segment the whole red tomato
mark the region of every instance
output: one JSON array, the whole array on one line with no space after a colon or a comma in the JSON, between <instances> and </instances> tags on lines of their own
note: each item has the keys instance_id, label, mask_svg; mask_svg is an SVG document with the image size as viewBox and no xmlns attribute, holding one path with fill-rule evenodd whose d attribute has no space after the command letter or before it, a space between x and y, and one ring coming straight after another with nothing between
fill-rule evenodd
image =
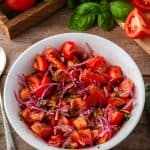
<instances>
[{"instance_id":1,"label":"whole red tomato","mask_svg":"<svg viewBox=\"0 0 150 150\"><path fill-rule=\"evenodd\" d=\"M6 4L10 9L18 11L23 11L32 7L36 2L36 0L6 0Z\"/></svg>"}]
</instances>

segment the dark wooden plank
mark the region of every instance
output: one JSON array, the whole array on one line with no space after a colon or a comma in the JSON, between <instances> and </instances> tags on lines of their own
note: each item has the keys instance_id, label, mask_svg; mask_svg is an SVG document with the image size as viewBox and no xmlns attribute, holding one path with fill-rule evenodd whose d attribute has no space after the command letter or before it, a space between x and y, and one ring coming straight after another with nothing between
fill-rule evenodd
<instances>
[{"instance_id":1,"label":"dark wooden plank","mask_svg":"<svg viewBox=\"0 0 150 150\"><path fill-rule=\"evenodd\" d=\"M7 21L9 22L4 22L3 24L3 28L7 36L11 39L13 38L30 27L37 24L46 18L51 14L53 13L62 7L63 7L66 1L67 0L55 0L50 3L42 2L38 4L32 8L23 12L12 18ZM1 20L2 22L4 21L2 20Z\"/></svg>"}]
</instances>

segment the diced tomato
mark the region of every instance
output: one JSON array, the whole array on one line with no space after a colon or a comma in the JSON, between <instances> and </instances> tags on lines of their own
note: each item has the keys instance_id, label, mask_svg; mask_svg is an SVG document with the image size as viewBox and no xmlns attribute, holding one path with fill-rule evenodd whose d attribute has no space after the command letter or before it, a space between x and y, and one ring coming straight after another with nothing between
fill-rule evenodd
<instances>
[{"instance_id":1,"label":"diced tomato","mask_svg":"<svg viewBox=\"0 0 150 150\"><path fill-rule=\"evenodd\" d=\"M101 73L105 72L108 66L108 65L105 59L104 58L104 57L96 55L97 56L95 56L88 61L86 65L87 67L92 69L94 71L99 71L97 72Z\"/></svg>"},{"instance_id":2,"label":"diced tomato","mask_svg":"<svg viewBox=\"0 0 150 150\"><path fill-rule=\"evenodd\" d=\"M102 144L106 142L110 137L110 133L106 132L103 137L102 137L98 140L98 144Z\"/></svg>"},{"instance_id":3,"label":"diced tomato","mask_svg":"<svg viewBox=\"0 0 150 150\"><path fill-rule=\"evenodd\" d=\"M72 139L71 138L69 143L67 143L66 148L72 149L76 149L80 147L79 146L78 142L77 142Z\"/></svg>"},{"instance_id":4,"label":"diced tomato","mask_svg":"<svg viewBox=\"0 0 150 150\"><path fill-rule=\"evenodd\" d=\"M45 75L41 81L41 84L46 84L51 83L51 80L49 76L47 75Z\"/></svg>"},{"instance_id":5,"label":"diced tomato","mask_svg":"<svg viewBox=\"0 0 150 150\"><path fill-rule=\"evenodd\" d=\"M59 135L55 135L51 136L52 137L48 140L48 144L56 146L60 146L62 144L63 140L63 138Z\"/></svg>"},{"instance_id":6,"label":"diced tomato","mask_svg":"<svg viewBox=\"0 0 150 150\"><path fill-rule=\"evenodd\" d=\"M46 59L42 56L41 55L37 55L35 58L34 63L33 65L36 70L43 71L45 72L48 68L48 63Z\"/></svg>"},{"instance_id":7,"label":"diced tomato","mask_svg":"<svg viewBox=\"0 0 150 150\"><path fill-rule=\"evenodd\" d=\"M51 80L49 76L47 75L46 75L42 78L41 83L41 85L43 85L51 83ZM48 87L49 86L45 86L43 87L38 90L37 91L35 94L35 95L37 98L41 97L41 96L43 93ZM49 88L49 89L46 94L49 94L52 90L52 88Z\"/></svg>"},{"instance_id":8,"label":"diced tomato","mask_svg":"<svg viewBox=\"0 0 150 150\"><path fill-rule=\"evenodd\" d=\"M70 60L67 60L66 65L67 63L67 67L70 67L80 62L78 61L80 60L74 59Z\"/></svg>"},{"instance_id":9,"label":"diced tomato","mask_svg":"<svg viewBox=\"0 0 150 150\"><path fill-rule=\"evenodd\" d=\"M137 8L134 8L130 13L127 18L125 22L125 24L124 29L126 34L129 38L133 38L138 39L139 37L139 39L144 37L145 36L150 36L150 20L144 15L142 11Z\"/></svg>"},{"instance_id":10,"label":"diced tomato","mask_svg":"<svg viewBox=\"0 0 150 150\"><path fill-rule=\"evenodd\" d=\"M28 108L24 108L26 109L23 109L21 113L24 120L28 125L32 123L32 120L30 116L31 112L32 111Z\"/></svg>"},{"instance_id":11,"label":"diced tomato","mask_svg":"<svg viewBox=\"0 0 150 150\"><path fill-rule=\"evenodd\" d=\"M40 86L40 79L35 75L31 75L27 77L27 83L30 90L32 91L38 87Z\"/></svg>"},{"instance_id":12,"label":"diced tomato","mask_svg":"<svg viewBox=\"0 0 150 150\"><path fill-rule=\"evenodd\" d=\"M110 81L113 82L123 78L123 74L120 67L118 66L113 66L109 68L108 71L107 71L110 77Z\"/></svg>"},{"instance_id":13,"label":"diced tomato","mask_svg":"<svg viewBox=\"0 0 150 150\"><path fill-rule=\"evenodd\" d=\"M100 131L98 130L91 130L91 132L93 140L95 140L98 136L100 133Z\"/></svg>"},{"instance_id":14,"label":"diced tomato","mask_svg":"<svg viewBox=\"0 0 150 150\"><path fill-rule=\"evenodd\" d=\"M4 1L7 6L8 8L9 6L9 9L17 11L24 11L32 7L36 4L37 1L35 0L6 0Z\"/></svg>"},{"instance_id":15,"label":"diced tomato","mask_svg":"<svg viewBox=\"0 0 150 150\"><path fill-rule=\"evenodd\" d=\"M84 101L80 98L75 98L70 101L71 109L78 110L79 109L83 109L84 107Z\"/></svg>"},{"instance_id":16,"label":"diced tomato","mask_svg":"<svg viewBox=\"0 0 150 150\"><path fill-rule=\"evenodd\" d=\"M81 129L86 129L88 126L87 122L84 116L80 116L78 117L73 121L73 125L74 125L76 129L80 130Z\"/></svg>"},{"instance_id":17,"label":"diced tomato","mask_svg":"<svg viewBox=\"0 0 150 150\"><path fill-rule=\"evenodd\" d=\"M67 41L64 43L63 44L61 47L61 52L63 55L65 59L76 59L76 58L73 54L74 50L78 47L77 46L73 41Z\"/></svg>"},{"instance_id":18,"label":"diced tomato","mask_svg":"<svg viewBox=\"0 0 150 150\"><path fill-rule=\"evenodd\" d=\"M44 139L49 137L51 135L52 131L52 130L51 126L44 123L36 122L31 126L32 131L38 135L39 137L44 138Z\"/></svg>"},{"instance_id":19,"label":"diced tomato","mask_svg":"<svg viewBox=\"0 0 150 150\"><path fill-rule=\"evenodd\" d=\"M79 79L79 74L76 70L72 70L71 69L70 74L73 78L75 81Z\"/></svg>"},{"instance_id":20,"label":"diced tomato","mask_svg":"<svg viewBox=\"0 0 150 150\"><path fill-rule=\"evenodd\" d=\"M29 88L23 88L22 90L21 88L20 95L20 99L23 100L28 100L29 96L30 96L30 92Z\"/></svg>"},{"instance_id":21,"label":"diced tomato","mask_svg":"<svg viewBox=\"0 0 150 150\"><path fill-rule=\"evenodd\" d=\"M134 4L136 6L142 10L145 11L150 11L150 1L148 0L132 0L132 1Z\"/></svg>"},{"instance_id":22,"label":"diced tomato","mask_svg":"<svg viewBox=\"0 0 150 150\"><path fill-rule=\"evenodd\" d=\"M94 85L90 85L89 88L89 95L86 100L85 102L85 106L88 107L95 106L96 105L100 105L101 106L106 104L107 102L106 96L105 95L102 91L101 89Z\"/></svg>"},{"instance_id":23,"label":"diced tomato","mask_svg":"<svg viewBox=\"0 0 150 150\"><path fill-rule=\"evenodd\" d=\"M58 123L57 119L56 121L55 119L55 115L50 115L49 114L48 119L50 122L51 126L56 126Z\"/></svg>"},{"instance_id":24,"label":"diced tomato","mask_svg":"<svg viewBox=\"0 0 150 150\"><path fill-rule=\"evenodd\" d=\"M115 107L119 108L122 107L127 104L127 99L120 98L116 97L113 97L108 99L108 103Z\"/></svg>"},{"instance_id":25,"label":"diced tomato","mask_svg":"<svg viewBox=\"0 0 150 150\"><path fill-rule=\"evenodd\" d=\"M42 111L40 112L32 111L30 115L30 117L33 122L37 121L41 121L44 117L45 113Z\"/></svg>"},{"instance_id":26,"label":"diced tomato","mask_svg":"<svg viewBox=\"0 0 150 150\"><path fill-rule=\"evenodd\" d=\"M69 125L69 121L70 122L65 116L61 116L61 117L58 121L58 125Z\"/></svg>"},{"instance_id":27,"label":"diced tomato","mask_svg":"<svg viewBox=\"0 0 150 150\"><path fill-rule=\"evenodd\" d=\"M52 107L56 107L57 103L58 102L52 99L50 99L48 103L48 106Z\"/></svg>"},{"instance_id":28,"label":"diced tomato","mask_svg":"<svg viewBox=\"0 0 150 150\"><path fill-rule=\"evenodd\" d=\"M34 111L28 108L24 108L26 109L22 110L22 116L25 122L28 122L26 123L30 124L36 121L40 121L44 118L44 114L45 114L43 111L39 112Z\"/></svg>"},{"instance_id":29,"label":"diced tomato","mask_svg":"<svg viewBox=\"0 0 150 150\"><path fill-rule=\"evenodd\" d=\"M93 143L93 141L90 129L83 129L85 130L80 130L74 131L71 135L72 138L76 141L82 146L86 146L94 144Z\"/></svg>"},{"instance_id":30,"label":"diced tomato","mask_svg":"<svg viewBox=\"0 0 150 150\"><path fill-rule=\"evenodd\" d=\"M54 67L56 67L58 69L66 69L66 67L62 61L61 61L60 57L59 57L56 49L49 47L44 51L44 55L48 62L52 63Z\"/></svg>"},{"instance_id":31,"label":"diced tomato","mask_svg":"<svg viewBox=\"0 0 150 150\"><path fill-rule=\"evenodd\" d=\"M121 109L124 111L126 111L130 113L133 107L133 100L129 100L127 104Z\"/></svg>"},{"instance_id":32,"label":"diced tomato","mask_svg":"<svg viewBox=\"0 0 150 150\"><path fill-rule=\"evenodd\" d=\"M123 112L115 111L111 114L110 119L110 123L113 124L117 125L121 123L122 122L124 117L124 113Z\"/></svg>"},{"instance_id":33,"label":"diced tomato","mask_svg":"<svg viewBox=\"0 0 150 150\"><path fill-rule=\"evenodd\" d=\"M66 100L62 100L61 103L61 107L63 107L67 105L67 101Z\"/></svg>"},{"instance_id":34,"label":"diced tomato","mask_svg":"<svg viewBox=\"0 0 150 150\"><path fill-rule=\"evenodd\" d=\"M89 70L84 70L82 74L81 75L81 81L82 81L86 84L88 85L93 83L94 84L99 84L99 85L105 82L105 80L104 76L101 76L97 73L95 73L88 69Z\"/></svg>"},{"instance_id":35,"label":"diced tomato","mask_svg":"<svg viewBox=\"0 0 150 150\"><path fill-rule=\"evenodd\" d=\"M121 83L119 86L119 93L120 97L124 98L128 98L130 95L131 97L134 90L134 84L130 79L126 79L122 82Z\"/></svg>"}]
</instances>

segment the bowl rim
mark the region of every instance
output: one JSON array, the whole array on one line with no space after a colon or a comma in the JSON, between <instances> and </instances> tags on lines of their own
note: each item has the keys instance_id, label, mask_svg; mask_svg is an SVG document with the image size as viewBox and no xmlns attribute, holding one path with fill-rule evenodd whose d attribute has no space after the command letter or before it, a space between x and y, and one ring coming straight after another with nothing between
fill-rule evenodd
<instances>
[{"instance_id":1,"label":"bowl rim","mask_svg":"<svg viewBox=\"0 0 150 150\"><path fill-rule=\"evenodd\" d=\"M119 139L112 144L111 146L107 146L107 148L102 149L105 150L112 148L120 143L131 133L138 123L142 115L144 107L145 101L145 92L144 81L142 77L142 75L137 65L130 55L122 48L120 46L113 42L98 35L86 33L79 32L81 33L72 32L70 33L66 33L56 34L43 39L39 41L38 41L27 48L20 54L10 68L5 81L3 93L4 103L4 108L8 119L11 125L17 134L27 143L31 146L37 149L39 149L39 147L35 145L32 144L32 141L27 140L24 136L20 134L18 129L15 127L11 118L8 114L7 105L6 107L7 103L5 102L6 92L6 85L8 84L8 80L11 73L14 68L20 59L27 53L35 47L39 45L45 41L49 41L52 38L59 38L61 36L65 36L70 35L75 36L73 35L78 35L83 36L81 35L88 36L94 36L91 38L98 38L108 42L120 48L121 52L124 55L132 60L133 63L136 68L141 84L142 82L141 87L142 95L141 100L142 98L143 102L140 108L141 111L137 113L136 119L134 120L134 124L128 128L127 132L125 133L121 139ZM94 149L96 147L100 145L96 145L96 146L88 148L83 148L86 150ZM57 148L49 146L49 148L53 148L55 150L61 150L64 148Z\"/></svg>"}]
</instances>

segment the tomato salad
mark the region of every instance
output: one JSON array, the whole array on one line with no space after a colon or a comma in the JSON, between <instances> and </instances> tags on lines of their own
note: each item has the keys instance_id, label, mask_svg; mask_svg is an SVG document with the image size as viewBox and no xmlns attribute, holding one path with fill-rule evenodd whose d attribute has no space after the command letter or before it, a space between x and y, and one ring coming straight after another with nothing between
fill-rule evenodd
<instances>
[{"instance_id":1,"label":"tomato salad","mask_svg":"<svg viewBox=\"0 0 150 150\"><path fill-rule=\"evenodd\" d=\"M121 67L112 65L106 61L104 57L94 53L88 43L81 47L72 41L65 41L58 51L52 47L47 47L42 54L36 54L33 64L34 71L30 74L26 76L22 74L17 76L20 84L20 89L14 92L16 98L20 106L21 110L20 115L31 130L50 145L57 147L70 148L75 148L75 149L93 146L104 143L114 136L116 132L118 132L123 123L130 117L134 102L133 98L134 96L134 84L127 76L123 74Z\"/></svg>"}]
</instances>

